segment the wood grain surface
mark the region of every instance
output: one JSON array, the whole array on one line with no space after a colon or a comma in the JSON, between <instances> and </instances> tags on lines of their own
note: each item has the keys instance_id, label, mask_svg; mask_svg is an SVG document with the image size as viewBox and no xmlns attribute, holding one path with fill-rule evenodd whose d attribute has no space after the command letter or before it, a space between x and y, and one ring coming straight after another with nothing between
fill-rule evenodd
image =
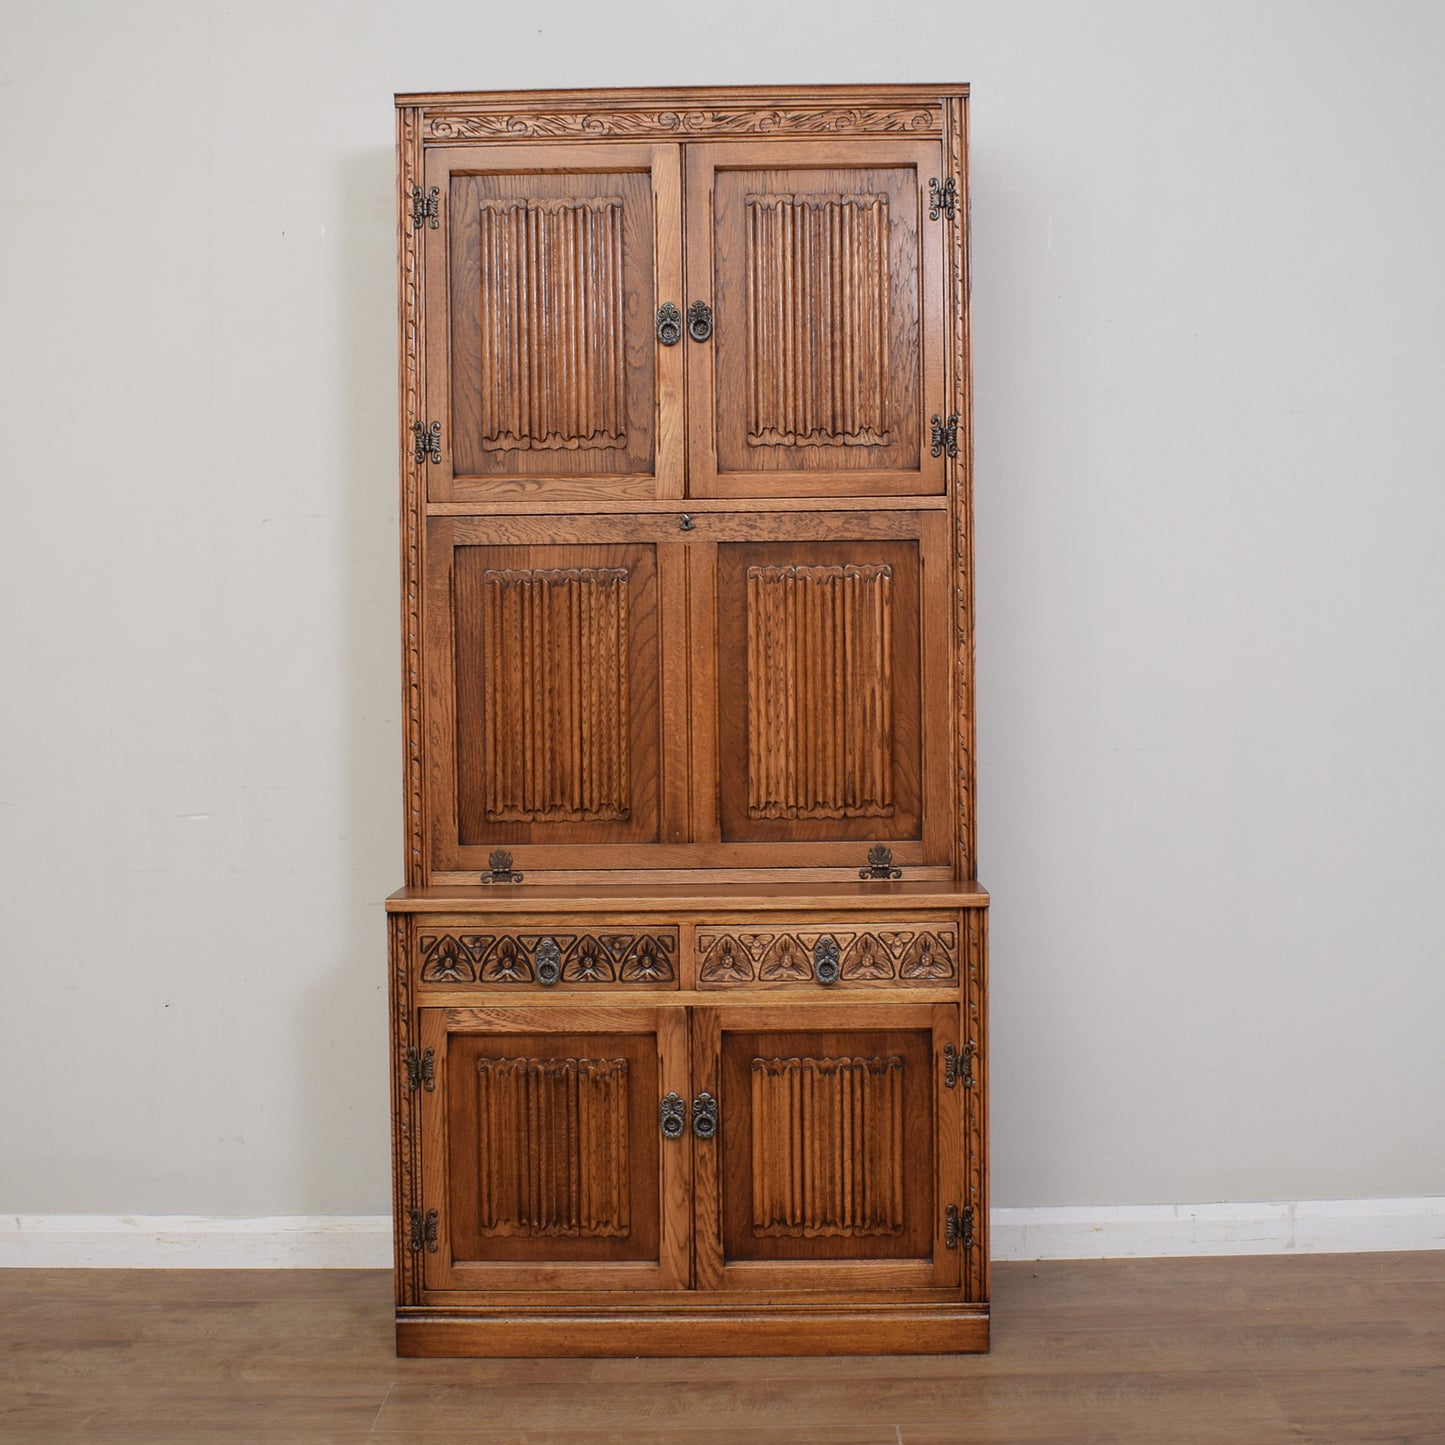
<instances>
[{"instance_id":1,"label":"wood grain surface","mask_svg":"<svg viewBox=\"0 0 1445 1445\"><path fill-rule=\"evenodd\" d=\"M1425 1253L999 1264L994 1271L993 1351L987 1356L846 1358L398 1360L393 1353L390 1275L380 1271L0 1271L0 1439L20 1441L191 1442L208 1439L255 1442L474 1441L482 1445L738 1445L993 1445L1192 1445L1445 1440L1445 1251Z\"/></svg>"}]
</instances>

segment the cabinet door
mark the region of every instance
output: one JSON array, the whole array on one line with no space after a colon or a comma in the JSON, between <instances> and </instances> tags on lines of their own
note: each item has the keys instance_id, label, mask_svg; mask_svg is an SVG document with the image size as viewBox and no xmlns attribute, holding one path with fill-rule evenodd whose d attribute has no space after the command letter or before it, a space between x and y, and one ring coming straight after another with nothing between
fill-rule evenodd
<instances>
[{"instance_id":1,"label":"cabinet door","mask_svg":"<svg viewBox=\"0 0 1445 1445\"><path fill-rule=\"evenodd\" d=\"M686 1091L686 1017L681 1009L523 1008L421 1010L421 1046L432 1051L434 1090L421 1093L423 1214L435 1210L433 1241L424 1247L424 1283L427 1290L638 1289L686 1287L688 1279L687 1184L689 1137L665 1138L660 1130L659 1104L670 1091Z\"/></svg>"},{"instance_id":2,"label":"cabinet door","mask_svg":"<svg viewBox=\"0 0 1445 1445\"><path fill-rule=\"evenodd\" d=\"M712 306L712 336L688 345L689 488L706 496L808 496L942 493L943 459L932 454L930 414L944 410L943 228L927 218L928 178L940 175L940 145L914 139L871 139L840 142L779 141L689 145L687 161L688 297Z\"/></svg>"},{"instance_id":3,"label":"cabinet door","mask_svg":"<svg viewBox=\"0 0 1445 1445\"><path fill-rule=\"evenodd\" d=\"M426 181L437 190L443 225L426 232L426 422L441 421L439 459L426 467L430 499L472 502L512 499L547 501L680 495L682 466L681 384L682 348L658 343L657 307L681 297L680 159L678 146L608 145L441 148L428 153Z\"/></svg>"},{"instance_id":4,"label":"cabinet door","mask_svg":"<svg viewBox=\"0 0 1445 1445\"><path fill-rule=\"evenodd\" d=\"M518 849L518 868L640 867L649 849L683 837L686 811L686 729L663 725L686 712L685 587L674 519L624 518L432 518L428 526L429 578L425 621L432 865L435 871L485 870L492 849Z\"/></svg>"},{"instance_id":5,"label":"cabinet door","mask_svg":"<svg viewBox=\"0 0 1445 1445\"><path fill-rule=\"evenodd\" d=\"M694 734L716 746L714 815L699 821L699 837L713 837L733 864L761 866L863 865L871 844L887 843L899 864L944 866L949 861L950 797L947 765L949 713L947 523L940 512L798 512L724 518L712 513L699 522L689 575L694 606L693 636L713 638L716 666L695 686L712 688L693 704L696 717L716 725L712 733L695 721Z\"/></svg>"},{"instance_id":6,"label":"cabinet door","mask_svg":"<svg viewBox=\"0 0 1445 1445\"><path fill-rule=\"evenodd\" d=\"M958 1010L952 1005L882 1005L874 1007L746 1006L694 1010L693 1085L717 1099L717 1133L693 1150L697 1285L734 1289L865 1289L949 1287L960 1283L960 1250L949 1245L946 1210L961 1205L959 1088L946 1086L945 1044L958 1045Z\"/></svg>"}]
</instances>

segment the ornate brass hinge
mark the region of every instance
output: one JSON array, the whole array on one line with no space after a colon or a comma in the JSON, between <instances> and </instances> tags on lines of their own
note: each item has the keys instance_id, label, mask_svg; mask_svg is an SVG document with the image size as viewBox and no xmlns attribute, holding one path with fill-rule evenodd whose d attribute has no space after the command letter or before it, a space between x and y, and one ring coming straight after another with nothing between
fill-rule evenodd
<instances>
[{"instance_id":1,"label":"ornate brass hinge","mask_svg":"<svg viewBox=\"0 0 1445 1445\"><path fill-rule=\"evenodd\" d=\"M524 874L512 870L513 857L509 851L502 849L496 849L490 853L488 861L490 871L482 873L480 880L483 884L520 883L524 880Z\"/></svg>"},{"instance_id":2,"label":"ornate brass hinge","mask_svg":"<svg viewBox=\"0 0 1445 1445\"><path fill-rule=\"evenodd\" d=\"M439 188L435 186L425 193L422 187L416 186L411 190L412 208L412 223L414 228L419 229L425 224L434 229L439 229Z\"/></svg>"},{"instance_id":3,"label":"ornate brass hinge","mask_svg":"<svg viewBox=\"0 0 1445 1445\"><path fill-rule=\"evenodd\" d=\"M932 415L931 456L938 457L945 454L952 459L958 457L958 431L959 417L957 413L953 413L945 420L938 414Z\"/></svg>"},{"instance_id":4,"label":"ornate brass hinge","mask_svg":"<svg viewBox=\"0 0 1445 1445\"><path fill-rule=\"evenodd\" d=\"M868 867L859 870L859 878L865 880L897 880L902 878L902 870L892 866L892 854L890 849L880 844L871 848L868 854Z\"/></svg>"},{"instance_id":5,"label":"ornate brass hinge","mask_svg":"<svg viewBox=\"0 0 1445 1445\"><path fill-rule=\"evenodd\" d=\"M964 1088L972 1087L974 1082L972 1067L976 1046L972 1040L967 1040L959 1051L951 1042L944 1045L944 1082L946 1087L953 1088L961 1078Z\"/></svg>"},{"instance_id":6,"label":"ornate brass hinge","mask_svg":"<svg viewBox=\"0 0 1445 1445\"><path fill-rule=\"evenodd\" d=\"M929 216L931 220L938 220L941 214L951 221L956 218L957 193L957 184L955 178L949 177L941 185L937 177L929 179Z\"/></svg>"},{"instance_id":7,"label":"ornate brass hinge","mask_svg":"<svg viewBox=\"0 0 1445 1445\"><path fill-rule=\"evenodd\" d=\"M428 1047L420 1056L415 1046L409 1046L406 1051L405 1060L409 1090L414 1092L423 1085L428 1092L435 1092L434 1050Z\"/></svg>"},{"instance_id":8,"label":"ornate brass hinge","mask_svg":"<svg viewBox=\"0 0 1445 1445\"><path fill-rule=\"evenodd\" d=\"M420 1209L412 1208L410 1212L410 1235L409 1244L412 1251L420 1252L424 1247L427 1252L436 1253L438 1248L438 1227L439 1215L436 1209L428 1210L424 1218Z\"/></svg>"},{"instance_id":9,"label":"ornate brass hinge","mask_svg":"<svg viewBox=\"0 0 1445 1445\"><path fill-rule=\"evenodd\" d=\"M441 422L432 422L429 427L425 423L415 422L412 426L414 437L414 459L419 465L429 460L434 464L441 463Z\"/></svg>"},{"instance_id":10,"label":"ornate brass hinge","mask_svg":"<svg viewBox=\"0 0 1445 1445\"><path fill-rule=\"evenodd\" d=\"M961 1247L966 1250L972 1247L974 1240L974 1207L970 1205L964 1207L961 1212L957 1205L948 1205L945 1214L945 1248L952 1250Z\"/></svg>"}]
</instances>

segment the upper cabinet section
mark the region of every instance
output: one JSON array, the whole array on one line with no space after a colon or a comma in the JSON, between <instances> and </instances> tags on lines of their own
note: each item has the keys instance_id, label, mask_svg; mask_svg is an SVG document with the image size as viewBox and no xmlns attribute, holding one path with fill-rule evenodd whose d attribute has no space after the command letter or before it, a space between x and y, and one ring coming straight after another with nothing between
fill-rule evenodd
<instances>
[{"instance_id":1,"label":"upper cabinet section","mask_svg":"<svg viewBox=\"0 0 1445 1445\"><path fill-rule=\"evenodd\" d=\"M657 343L653 297L681 291L679 147L626 145L521 147L441 148L427 155L427 194L437 201L438 227L427 227L425 332L428 413L411 439L419 452L429 451L428 492L433 500L479 503L503 500L571 501L678 496L682 483L681 351Z\"/></svg>"},{"instance_id":2,"label":"upper cabinet section","mask_svg":"<svg viewBox=\"0 0 1445 1445\"><path fill-rule=\"evenodd\" d=\"M493 504L580 508L696 498L783 499L942 496L967 443L962 356L964 186L961 97L901 87L860 92L781 97L764 91L676 92L674 97L621 91L581 94L576 114L535 113L529 96L417 97L401 109L403 172L404 373L409 385L403 436L430 501L481 510Z\"/></svg>"},{"instance_id":3,"label":"upper cabinet section","mask_svg":"<svg viewBox=\"0 0 1445 1445\"><path fill-rule=\"evenodd\" d=\"M936 495L944 490L943 446L934 454L928 411L943 408L943 249L938 221L928 230L928 182L941 169L939 144L904 140L854 140L830 143L786 141L694 145L687 148L688 296L704 298L713 311L710 344L689 348L687 380L690 494L700 496Z\"/></svg>"}]
</instances>

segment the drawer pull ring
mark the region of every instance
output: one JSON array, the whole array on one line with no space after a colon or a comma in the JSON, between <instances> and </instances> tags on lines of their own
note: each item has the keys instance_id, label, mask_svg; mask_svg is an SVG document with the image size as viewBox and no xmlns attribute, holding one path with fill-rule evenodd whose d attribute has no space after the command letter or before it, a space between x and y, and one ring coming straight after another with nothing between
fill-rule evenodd
<instances>
[{"instance_id":1,"label":"drawer pull ring","mask_svg":"<svg viewBox=\"0 0 1445 1445\"><path fill-rule=\"evenodd\" d=\"M659 1119L661 1131L664 1137L670 1140L680 1139L685 1134L687 1110L685 1102L674 1090L664 1097L659 1106Z\"/></svg>"},{"instance_id":2,"label":"drawer pull ring","mask_svg":"<svg viewBox=\"0 0 1445 1445\"><path fill-rule=\"evenodd\" d=\"M676 304L667 301L656 312L656 332L659 342L665 346L674 346L680 341L682 332L682 316Z\"/></svg>"},{"instance_id":3,"label":"drawer pull ring","mask_svg":"<svg viewBox=\"0 0 1445 1445\"><path fill-rule=\"evenodd\" d=\"M840 973L840 950L837 941L829 935L821 935L813 946L813 969L816 982L823 986L831 986L839 981Z\"/></svg>"},{"instance_id":4,"label":"drawer pull ring","mask_svg":"<svg viewBox=\"0 0 1445 1445\"><path fill-rule=\"evenodd\" d=\"M709 1092L703 1092L692 1101L692 1126L695 1136L704 1140L713 1138L718 1130L718 1102Z\"/></svg>"},{"instance_id":5,"label":"drawer pull ring","mask_svg":"<svg viewBox=\"0 0 1445 1445\"><path fill-rule=\"evenodd\" d=\"M541 985L549 987L556 985L561 979L561 950L556 940L549 936L539 939L534 951L534 968L536 979Z\"/></svg>"},{"instance_id":6,"label":"drawer pull ring","mask_svg":"<svg viewBox=\"0 0 1445 1445\"><path fill-rule=\"evenodd\" d=\"M713 318L710 306L702 300L695 300L688 308L688 331L691 338L697 342L706 342L713 335Z\"/></svg>"}]
</instances>

